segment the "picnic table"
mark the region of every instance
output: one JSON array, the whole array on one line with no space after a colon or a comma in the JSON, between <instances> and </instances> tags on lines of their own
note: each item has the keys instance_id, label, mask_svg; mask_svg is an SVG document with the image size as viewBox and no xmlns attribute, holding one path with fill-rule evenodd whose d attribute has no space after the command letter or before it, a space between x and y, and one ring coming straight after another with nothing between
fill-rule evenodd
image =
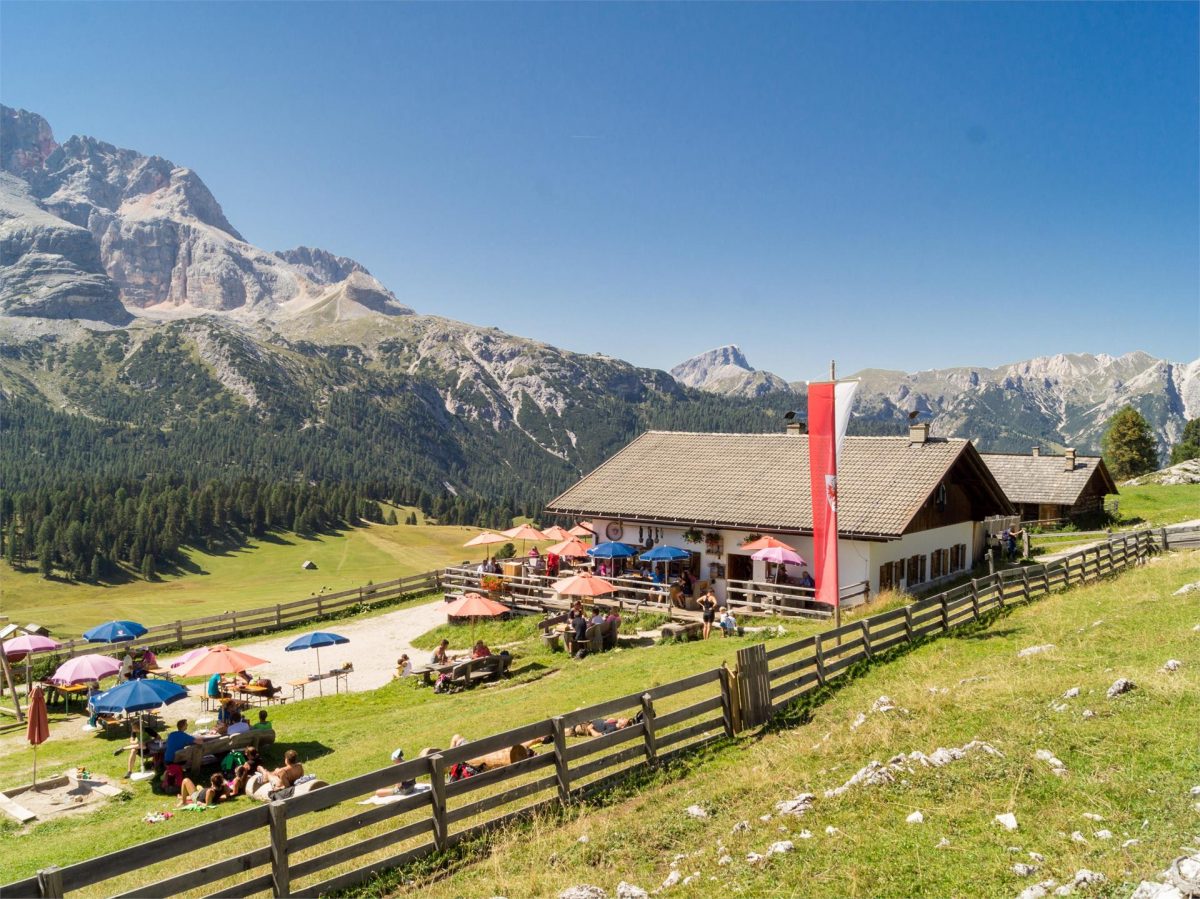
<instances>
[{"instance_id":1,"label":"picnic table","mask_svg":"<svg viewBox=\"0 0 1200 899\"><path fill-rule=\"evenodd\" d=\"M309 684L321 682L330 678L334 679L335 694L339 692L341 685L345 684L348 693L348 675L353 671L352 667L345 669L337 669L310 676L306 678L291 681L287 684L293 688L293 701L298 696L302 701L305 697L305 690Z\"/></svg>"},{"instance_id":2,"label":"picnic table","mask_svg":"<svg viewBox=\"0 0 1200 899\"><path fill-rule=\"evenodd\" d=\"M89 687L85 684L77 684L65 685L44 681L40 683L45 691L47 703L52 702L61 697L65 704L65 711L69 714L70 699L75 696L86 697Z\"/></svg>"},{"instance_id":3,"label":"picnic table","mask_svg":"<svg viewBox=\"0 0 1200 899\"><path fill-rule=\"evenodd\" d=\"M273 701L284 703L287 699L278 695L281 691L282 687L270 687L254 684L248 684L232 688L232 692L249 705L268 705Z\"/></svg>"},{"instance_id":4,"label":"picnic table","mask_svg":"<svg viewBox=\"0 0 1200 899\"><path fill-rule=\"evenodd\" d=\"M511 656L494 654L478 658L460 659L441 664L430 664L413 672L422 676L426 685L432 685L435 679L443 674L449 674L453 683L458 686L470 687L479 682L496 679L507 673L508 668L511 663Z\"/></svg>"}]
</instances>

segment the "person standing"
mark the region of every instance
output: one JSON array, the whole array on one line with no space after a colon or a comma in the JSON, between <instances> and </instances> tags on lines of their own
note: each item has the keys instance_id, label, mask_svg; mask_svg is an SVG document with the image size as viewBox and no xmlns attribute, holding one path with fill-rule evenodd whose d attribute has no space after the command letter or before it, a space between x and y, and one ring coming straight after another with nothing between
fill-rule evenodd
<instances>
[{"instance_id":1,"label":"person standing","mask_svg":"<svg viewBox=\"0 0 1200 899\"><path fill-rule=\"evenodd\" d=\"M703 639L707 640L710 636L711 630L715 621L717 606L717 601L710 587L699 599L699 603L702 614L703 632Z\"/></svg>"}]
</instances>

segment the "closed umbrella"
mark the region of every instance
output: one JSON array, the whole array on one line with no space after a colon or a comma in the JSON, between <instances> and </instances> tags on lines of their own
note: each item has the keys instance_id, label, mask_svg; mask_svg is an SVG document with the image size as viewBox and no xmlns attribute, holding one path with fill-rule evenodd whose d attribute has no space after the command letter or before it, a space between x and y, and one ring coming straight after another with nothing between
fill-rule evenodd
<instances>
[{"instance_id":1,"label":"closed umbrella","mask_svg":"<svg viewBox=\"0 0 1200 899\"><path fill-rule=\"evenodd\" d=\"M316 654L318 674L322 673L319 658L319 649L323 646L329 646L348 643L350 639L336 634L325 632L312 632L296 639L285 647L285 651L297 651L305 649L315 649ZM323 682L318 680L319 695L323 695Z\"/></svg>"},{"instance_id":2,"label":"closed umbrella","mask_svg":"<svg viewBox=\"0 0 1200 899\"><path fill-rule=\"evenodd\" d=\"M180 666L177 674L181 677L187 677L240 672L259 665L268 664L268 660L259 658L221 644L210 648L203 654Z\"/></svg>"},{"instance_id":3,"label":"closed umbrella","mask_svg":"<svg viewBox=\"0 0 1200 899\"><path fill-rule=\"evenodd\" d=\"M67 685L99 681L104 678L115 675L120 671L121 663L111 657L94 654L87 654L72 658L61 665L49 679L53 683Z\"/></svg>"},{"instance_id":4,"label":"closed umbrella","mask_svg":"<svg viewBox=\"0 0 1200 899\"><path fill-rule=\"evenodd\" d=\"M114 620L90 629L83 634L84 639L90 642L111 643L122 642L135 639L145 634L147 630L141 623L125 620Z\"/></svg>"},{"instance_id":5,"label":"closed umbrella","mask_svg":"<svg viewBox=\"0 0 1200 899\"><path fill-rule=\"evenodd\" d=\"M45 700L41 687L37 687L31 695L28 708L27 739L33 748L33 762L32 785L36 790L37 747L49 738L49 724Z\"/></svg>"}]
</instances>

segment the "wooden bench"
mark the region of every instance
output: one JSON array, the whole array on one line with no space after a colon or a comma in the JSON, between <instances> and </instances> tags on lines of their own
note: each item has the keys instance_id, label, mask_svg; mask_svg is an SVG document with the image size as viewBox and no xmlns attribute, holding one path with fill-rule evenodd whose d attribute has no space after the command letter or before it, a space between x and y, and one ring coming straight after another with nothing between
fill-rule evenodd
<instances>
[{"instance_id":1,"label":"wooden bench","mask_svg":"<svg viewBox=\"0 0 1200 899\"><path fill-rule=\"evenodd\" d=\"M252 728L249 732L209 739L191 744L177 751L173 762L189 770L193 775L201 773L204 756L219 757L235 749L243 749L252 746L261 753L265 747L275 743L276 736L273 730Z\"/></svg>"},{"instance_id":2,"label":"wooden bench","mask_svg":"<svg viewBox=\"0 0 1200 899\"><path fill-rule=\"evenodd\" d=\"M414 670L413 674L422 676L425 683L430 686L436 677L449 673L453 685L468 688L479 682L497 679L506 675L511 664L511 655L493 655L477 659L463 659L439 665L429 665L421 669Z\"/></svg>"}]
</instances>

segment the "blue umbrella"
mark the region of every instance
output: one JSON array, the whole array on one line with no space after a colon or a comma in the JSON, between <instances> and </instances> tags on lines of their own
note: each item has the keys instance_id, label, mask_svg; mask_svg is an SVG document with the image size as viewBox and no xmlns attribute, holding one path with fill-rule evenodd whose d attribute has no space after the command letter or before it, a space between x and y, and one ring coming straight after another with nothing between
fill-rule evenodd
<instances>
[{"instance_id":1,"label":"blue umbrella","mask_svg":"<svg viewBox=\"0 0 1200 899\"><path fill-rule=\"evenodd\" d=\"M90 629L83 634L84 639L90 642L111 643L121 642L134 639L145 634L147 630L144 626L136 622L124 620L117 620L108 622Z\"/></svg>"},{"instance_id":2,"label":"blue umbrella","mask_svg":"<svg viewBox=\"0 0 1200 899\"><path fill-rule=\"evenodd\" d=\"M137 679L124 682L91 698L94 711L105 713L136 712L152 709L175 702L188 696L187 687L166 680L156 679Z\"/></svg>"},{"instance_id":3,"label":"blue umbrella","mask_svg":"<svg viewBox=\"0 0 1200 899\"><path fill-rule=\"evenodd\" d=\"M637 551L634 547L624 543L616 542L605 542L587 549L588 554L595 558L605 559L626 558L637 555Z\"/></svg>"},{"instance_id":4,"label":"blue umbrella","mask_svg":"<svg viewBox=\"0 0 1200 899\"><path fill-rule=\"evenodd\" d=\"M313 632L302 636L293 641L285 647L285 651L294 651L312 648L316 650L317 657L318 673L320 673L319 648L323 646L328 646L348 643L349 639L339 635L326 632ZM323 695L323 685L319 680L318 685L320 695Z\"/></svg>"},{"instance_id":5,"label":"blue umbrella","mask_svg":"<svg viewBox=\"0 0 1200 899\"><path fill-rule=\"evenodd\" d=\"M664 581L665 581L669 562L690 559L691 555L688 551L675 547L661 544L641 554L639 558L643 561L655 562L662 561L664 565Z\"/></svg>"}]
</instances>

